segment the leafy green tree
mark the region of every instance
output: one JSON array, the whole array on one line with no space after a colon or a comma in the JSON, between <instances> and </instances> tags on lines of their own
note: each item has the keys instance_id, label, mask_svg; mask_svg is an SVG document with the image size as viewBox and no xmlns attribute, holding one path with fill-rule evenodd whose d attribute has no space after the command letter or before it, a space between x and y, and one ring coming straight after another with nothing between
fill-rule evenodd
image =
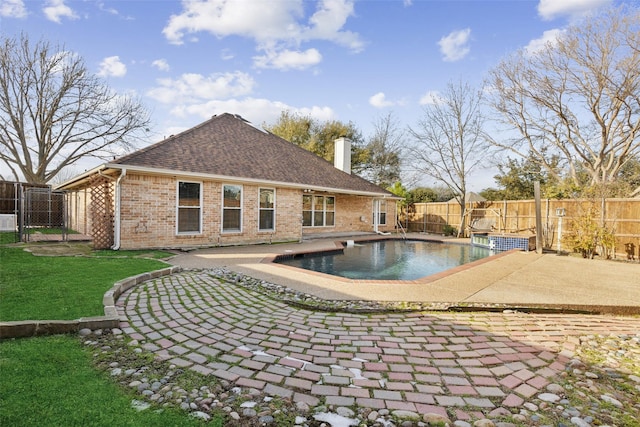
<instances>
[{"instance_id":1,"label":"leafy green tree","mask_svg":"<svg viewBox=\"0 0 640 427\"><path fill-rule=\"evenodd\" d=\"M503 200L521 200L534 198L534 183L539 180L544 197L550 197L548 193L553 193L549 189L557 184L558 180L552 175L530 154L527 158L518 160L519 159L508 158L505 164L497 165L500 173L494 176L495 181L500 189ZM558 159L555 158L546 160L547 164L552 165L554 170L558 169Z\"/></svg>"},{"instance_id":2,"label":"leafy green tree","mask_svg":"<svg viewBox=\"0 0 640 427\"><path fill-rule=\"evenodd\" d=\"M528 159L520 161L515 159L509 158L506 165L498 165L500 173L494 176L494 178L499 187L503 189L503 197L508 200L513 200L532 199L534 196L534 182L539 181L542 187L546 182L546 176L543 172L539 164L532 163Z\"/></svg>"},{"instance_id":3,"label":"leafy green tree","mask_svg":"<svg viewBox=\"0 0 640 427\"><path fill-rule=\"evenodd\" d=\"M401 197L403 197L406 201L409 194L409 193L405 187L404 187L400 181L396 181L392 186L387 187L388 192L389 191L395 195Z\"/></svg>"},{"instance_id":4,"label":"leafy green tree","mask_svg":"<svg viewBox=\"0 0 640 427\"><path fill-rule=\"evenodd\" d=\"M503 190L492 188L487 188L480 191L479 194L487 200L490 201L495 201L508 200L505 196L505 191Z\"/></svg>"},{"instance_id":5,"label":"leafy green tree","mask_svg":"<svg viewBox=\"0 0 640 427\"><path fill-rule=\"evenodd\" d=\"M410 205L417 203L425 203L434 202L438 201L439 197L438 192L431 188L423 187L419 187L408 191L407 197L407 203Z\"/></svg>"},{"instance_id":6,"label":"leafy green tree","mask_svg":"<svg viewBox=\"0 0 640 427\"><path fill-rule=\"evenodd\" d=\"M277 121L273 125L266 124L262 125L266 130L307 150L312 152L330 162L334 161L334 142L337 138L344 137L351 141L351 152L352 170L356 173L360 172L367 158L366 150L364 146L364 139L360 131L353 122L345 123L336 120L320 121L309 116L305 116L288 111L282 111Z\"/></svg>"},{"instance_id":7,"label":"leafy green tree","mask_svg":"<svg viewBox=\"0 0 640 427\"><path fill-rule=\"evenodd\" d=\"M639 157L630 159L622 166L618 175L615 188L612 197L629 197L627 196L635 197L640 196L640 155Z\"/></svg>"},{"instance_id":8,"label":"leafy green tree","mask_svg":"<svg viewBox=\"0 0 640 427\"><path fill-rule=\"evenodd\" d=\"M317 122L309 116L305 116L285 110L283 110L274 125L263 124L264 129L284 139L310 151L313 144L312 138L314 128Z\"/></svg>"}]
</instances>

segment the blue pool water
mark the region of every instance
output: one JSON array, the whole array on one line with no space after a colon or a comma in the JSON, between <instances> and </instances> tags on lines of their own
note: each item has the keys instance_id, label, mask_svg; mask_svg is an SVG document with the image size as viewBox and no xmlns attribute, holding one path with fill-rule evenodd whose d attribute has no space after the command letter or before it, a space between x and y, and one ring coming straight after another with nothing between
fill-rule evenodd
<instances>
[{"instance_id":1,"label":"blue pool water","mask_svg":"<svg viewBox=\"0 0 640 427\"><path fill-rule=\"evenodd\" d=\"M374 242L358 243L354 246L344 248L344 253L306 254L302 256L276 262L309 270L340 276L351 279L394 280L413 280L430 275L489 256L491 253L489 249L475 246L422 241L384 240Z\"/></svg>"}]
</instances>

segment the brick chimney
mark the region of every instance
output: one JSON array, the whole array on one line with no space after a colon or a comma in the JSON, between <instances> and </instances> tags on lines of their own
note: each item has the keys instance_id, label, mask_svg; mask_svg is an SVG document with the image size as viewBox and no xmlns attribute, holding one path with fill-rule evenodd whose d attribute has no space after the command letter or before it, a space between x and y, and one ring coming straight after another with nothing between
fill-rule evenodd
<instances>
[{"instance_id":1,"label":"brick chimney","mask_svg":"<svg viewBox=\"0 0 640 427\"><path fill-rule=\"evenodd\" d=\"M334 166L339 169L351 175L351 142L348 138L340 137L334 141Z\"/></svg>"}]
</instances>

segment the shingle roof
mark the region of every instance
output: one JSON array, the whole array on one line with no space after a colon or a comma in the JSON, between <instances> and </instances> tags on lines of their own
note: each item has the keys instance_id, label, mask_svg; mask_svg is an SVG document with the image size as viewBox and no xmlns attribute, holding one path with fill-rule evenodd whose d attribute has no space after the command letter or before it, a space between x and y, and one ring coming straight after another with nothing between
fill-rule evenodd
<instances>
[{"instance_id":1,"label":"shingle roof","mask_svg":"<svg viewBox=\"0 0 640 427\"><path fill-rule=\"evenodd\" d=\"M310 152L273 134L258 129L239 116L226 113L214 117L188 130L111 162L110 164L168 170L187 173L223 176L233 178L294 184L310 187L337 189L352 192L375 193L389 196L391 193L357 176L348 174L335 168L332 164Z\"/></svg>"}]
</instances>

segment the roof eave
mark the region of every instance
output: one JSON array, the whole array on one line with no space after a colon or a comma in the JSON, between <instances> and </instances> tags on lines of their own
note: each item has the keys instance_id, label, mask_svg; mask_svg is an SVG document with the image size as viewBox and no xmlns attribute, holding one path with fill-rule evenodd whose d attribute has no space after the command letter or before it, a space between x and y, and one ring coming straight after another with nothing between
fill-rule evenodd
<instances>
[{"instance_id":1,"label":"roof eave","mask_svg":"<svg viewBox=\"0 0 640 427\"><path fill-rule=\"evenodd\" d=\"M119 164L105 164L103 169L125 169L129 172L137 172L158 175L167 175L183 177L189 179L203 179L221 181L226 181L232 183L247 183L285 188L291 188L322 192L330 192L344 194L388 198L386 199L403 199L387 192L381 189L380 192L375 192L309 185L301 183L284 182L232 176L182 171L168 169L147 167L142 166Z\"/></svg>"},{"instance_id":2,"label":"roof eave","mask_svg":"<svg viewBox=\"0 0 640 427\"><path fill-rule=\"evenodd\" d=\"M59 184L53 187L56 190L68 190L79 186L85 182L87 182L91 176L109 169L113 168L113 164L111 167L106 164L103 164L88 170L81 174L76 176L71 179ZM115 167L115 169L123 169L120 167Z\"/></svg>"}]
</instances>

